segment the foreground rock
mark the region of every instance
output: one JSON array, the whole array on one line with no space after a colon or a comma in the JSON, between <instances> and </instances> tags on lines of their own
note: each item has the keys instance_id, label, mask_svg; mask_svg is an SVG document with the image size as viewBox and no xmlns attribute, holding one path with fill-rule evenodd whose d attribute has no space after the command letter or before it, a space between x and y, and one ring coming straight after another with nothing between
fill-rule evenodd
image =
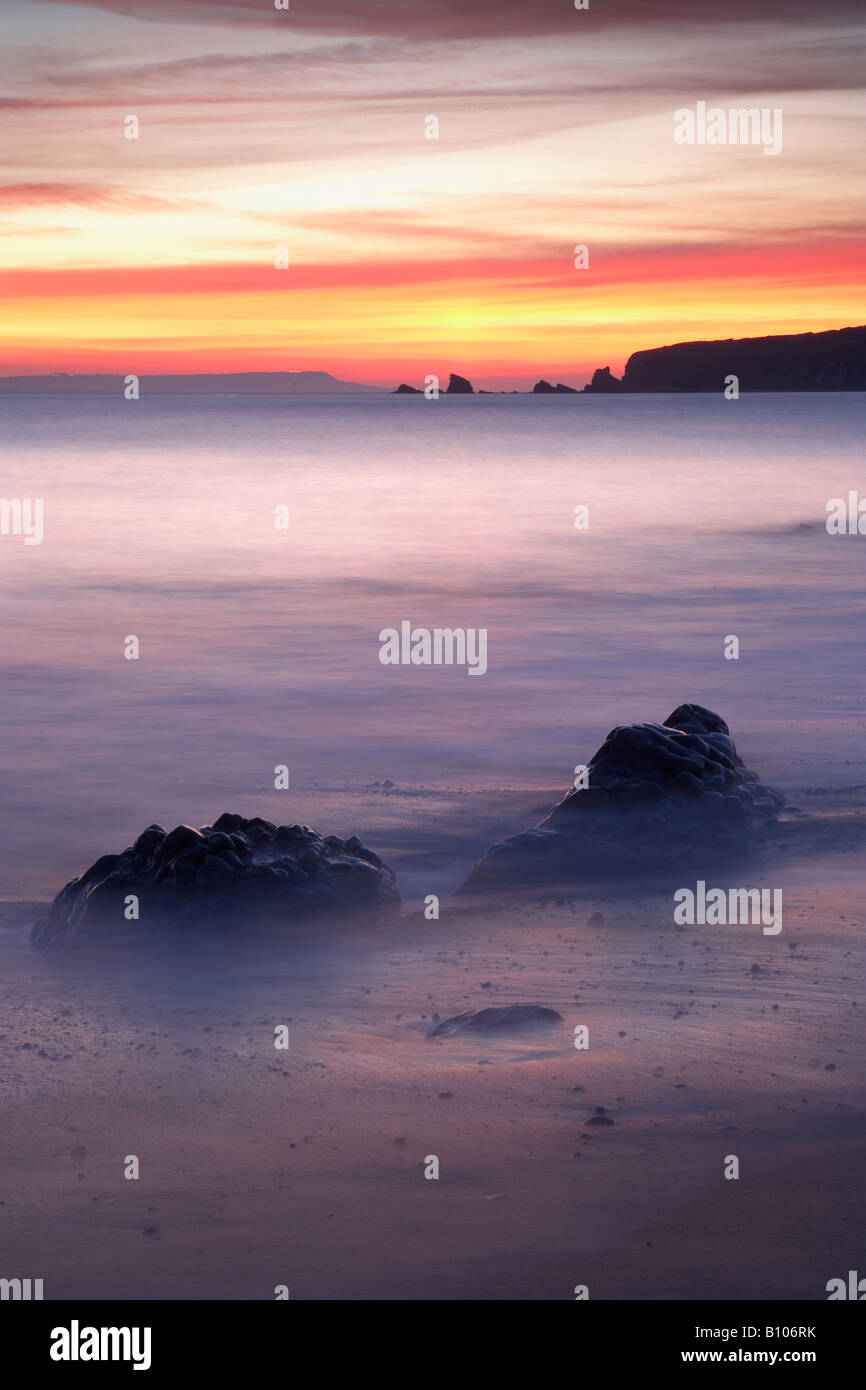
<instances>
[{"instance_id":1,"label":"foreground rock","mask_svg":"<svg viewBox=\"0 0 866 1390\"><path fill-rule=\"evenodd\" d=\"M611 731L590 761L584 789L571 789L539 826L492 846L475 866L461 892L481 891L531 884L559 885L616 878L624 873L700 869L733 862L758 849L775 826L785 797L761 784L756 773L745 768L722 718L699 705L682 705L661 724L644 723L618 727Z\"/></svg>"},{"instance_id":2,"label":"foreground rock","mask_svg":"<svg viewBox=\"0 0 866 1390\"><path fill-rule=\"evenodd\" d=\"M553 1009L536 1005L515 1004L501 1007L490 1007L477 1011L468 1011L452 1017L437 1024L426 1036L431 1037L446 1036L457 1031L479 1032L488 1034L503 1031L509 1032L529 1026L554 1026L562 1022L562 1016Z\"/></svg>"},{"instance_id":3,"label":"foreground rock","mask_svg":"<svg viewBox=\"0 0 866 1390\"><path fill-rule=\"evenodd\" d=\"M306 825L278 826L266 820L225 813L212 825L197 829L184 824L168 832L160 825L151 825L123 853L103 855L83 874L69 882L55 898L48 917L36 922L29 939L39 949L67 944L81 936L121 934L133 925L126 916L130 896L138 900L138 925L145 930L165 926L182 928L197 925L243 926L258 920L292 921L322 911L364 911L398 908L400 900L393 872L355 836L344 841L335 836L323 837Z\"/></svg>"}]
</instances>

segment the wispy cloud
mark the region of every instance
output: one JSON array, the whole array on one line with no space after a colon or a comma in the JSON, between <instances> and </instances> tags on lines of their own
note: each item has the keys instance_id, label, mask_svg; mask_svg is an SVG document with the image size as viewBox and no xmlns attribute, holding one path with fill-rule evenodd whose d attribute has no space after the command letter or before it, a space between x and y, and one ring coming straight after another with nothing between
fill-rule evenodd
<instances>
[{"instance_id":1,"label":"wispy cloud","mask_svg":"<svg viewBox=\"0 0 866 1390\"><path fill-rule=\"evenodd\" d=\"M0 332L5 362L112 365L136 355L162 368L334 365L355 379L386 379L400 362L422 365L438 353L513 369L522 358L568 365L577 350L619 364L630 349L680 337L840 326L865 284L861 207L853 196L862 160L866 33L862 0L733 0L719 7L687 0L597 0L584 12L563 0L293 0L288 11L252 0L9 0L9 37L0 56L0 106L8 133L0 149L0 216L10 313ZM677 148L672 138L673 112L698 100L784 108L784 149L779 159L765 160L758 149ZM574 245L590 245L590 269L575 271ZM275 247L286 245L292 266L281 276L274 267ZM139 140L123 138L127 112L142 120ZM429 113L439 120L438 140L424 138Z\"/></svg>"},{"instance_id":2,"label":"wispy cloud","mask_svg":"<svg viewBox=\"0 0 866 1390\"><path fill-rule=\"evenodd\" d=\"M184 211L214 206L201 200L175 197L161 197L134 189L73 183L34 182L0 185L0 214L28 209L78 207L99 210L118 210L138 213Z\"/></svg>"}]
</instances>

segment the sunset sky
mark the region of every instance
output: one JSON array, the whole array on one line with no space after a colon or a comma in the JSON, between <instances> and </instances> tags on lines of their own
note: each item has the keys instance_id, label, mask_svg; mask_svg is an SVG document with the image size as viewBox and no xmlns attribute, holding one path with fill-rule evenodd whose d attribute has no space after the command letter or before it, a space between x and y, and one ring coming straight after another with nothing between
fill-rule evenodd
<instances>
[{"instance_id":1,"label":"sunset sky","mask_svg":"<svg viewBox=\"0 0 866 1390\"><path fill-rule=\"evenodd\" d=\"M862 0L594 1L583 12L570 0L296 0L283 12L269 0L4 0L0 156L0 373L325 369L343 378L392 386L456 369L484 386L527 386L541 375L581 386L597 365L620 373L630 351L675 341L833 328L866 322L864 217L866 9ZM784 148L776 158L755 147L682 146L673 142L674 112L704 99L711 105L782 108ZM573 266L575 245L589 246L590 269ZM139 140L123 136L128 115L140 119ZM274 268L275 247L289 248L289 269ZM439 140L425 139L425 117L439 120Z\"/></svg>"}]
</instances>

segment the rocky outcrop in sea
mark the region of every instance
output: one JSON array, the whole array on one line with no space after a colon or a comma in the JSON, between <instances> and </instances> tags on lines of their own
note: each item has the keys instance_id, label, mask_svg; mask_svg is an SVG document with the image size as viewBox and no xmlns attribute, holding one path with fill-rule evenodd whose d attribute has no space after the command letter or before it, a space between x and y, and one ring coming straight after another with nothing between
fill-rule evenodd
<instances>
[{"instance_id":1,"label":"rocky outcrop in sea","mask_svg":"<svg viewBox=\"0 0 866 1390\"><path fill-rule=\"evenodd\" d=\"M449 378L449 384L446 390L445 394L474 394L474 389L471 382L467 379L457 374L452 372Z\"/></svg>"}]
</instances>

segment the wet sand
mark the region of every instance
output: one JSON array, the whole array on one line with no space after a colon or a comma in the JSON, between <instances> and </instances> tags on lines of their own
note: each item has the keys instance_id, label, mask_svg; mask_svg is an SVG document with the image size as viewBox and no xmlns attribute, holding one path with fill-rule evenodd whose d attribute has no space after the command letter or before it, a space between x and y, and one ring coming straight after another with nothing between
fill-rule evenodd
<instances>
[{"instance_id":1,"label":"wet sand","mask_svg":"<svg viewBox=\"0 0 866 1390\"><path fill-rule=\"evenodd\" d=\"M824 1299L826 1280L861 1266L866 1146L862 853L795 857L761 880L784 888L784 930L773 938L756 927L674 926L671 893L574 894L568 901L479 903L443 896L440 921L426 921L413 898L399 920L374 926L325 924L306 934L160 952L133 944L98 954L88 948L43 955L29 949L24 924L38 914L32 905L6 905L0 932L2 1093L0 1195L1 1274L44 1278L46 1298L271 1299L281 1283L298 1299L570 1299L579 1283L596 1299ZM516 1002L547 1004L564 1016L560 1029L516 1036L427 1038L433 1016ZM430 867L421 856L412 885L422 895ZM274 1050L274 1028L289 1025L289 1051ZM589 1026L589 1049L574 1049L574 1027ZM140 1158L140 1179L122 1176L127 1155ZM739 1180L722 1176L727 1155L739 1157ZM439 1159L438 1181L423 1176L430 1155ZM586 1125L599 1106L614 1125ZM502 819L526 825L524 804ZM838 795L827 810L852 810Z\"/></svg>"}]
</instances>

